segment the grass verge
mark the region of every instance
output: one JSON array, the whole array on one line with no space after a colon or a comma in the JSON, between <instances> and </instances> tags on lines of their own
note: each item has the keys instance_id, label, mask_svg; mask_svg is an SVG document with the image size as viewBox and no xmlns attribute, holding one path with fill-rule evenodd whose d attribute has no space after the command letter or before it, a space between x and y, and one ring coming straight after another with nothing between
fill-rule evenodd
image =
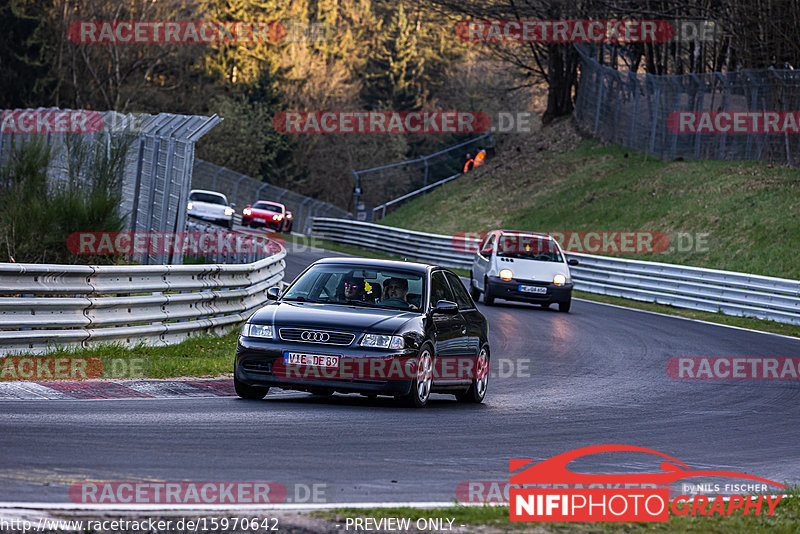
<instances>
[{"instance_id":1,"label":"grass verge","mask_svg":"<svg viewBox=\"0 0 800 534\"><path fill-rule=\"evenodd\" d=\"M462 231L483 231L502 228L536 231L641 231L664 232L671 236L671 251L654 254L608 254L617 256L796 279L800 279L800 263L793 252L800 241L800 205L796 201L800 188L800 169L761 162L697 161L664 161L615 145L603 145L593 140L580 140L567 122L544 130L517 151L506 150L480 168L398 208L378 223L408 229L451 235ZM556 149L542 146L548 137L569 137Z\"/></svg>"}]
</instances>

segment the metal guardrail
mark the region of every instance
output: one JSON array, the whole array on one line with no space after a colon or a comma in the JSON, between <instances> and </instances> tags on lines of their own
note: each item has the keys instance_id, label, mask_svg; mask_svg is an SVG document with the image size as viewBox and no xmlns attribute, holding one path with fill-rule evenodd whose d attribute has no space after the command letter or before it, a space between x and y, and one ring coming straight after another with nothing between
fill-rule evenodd
<instances>
[{"instance_id":1,"label":"metal guardrail","mask_svg":"<svg viewBox=\"0 0 800 534\"><path fill-rule=\"evenodd\" d=\"M580 264L570 268L576 289L589 292L730 315L759 318L783 323L800 324L800 281L727 271L579 253L567 253L567 257L579 259ZM317 218L313 222L312 235L329 240L397 255L408 259L469 270L478 243L476 239L419 232L379 225L348 220Z\"/></svg>"},{"instance_id":2,"label":"metal guardrail","mask_svg":"<svg viewBox=\"0 0 800 534\"><path fill-rule=\"evenodd\" d=\"M114 342L126 345L167 345L204 333L220 333L245 320L266 301L266 289L281 284L285 263L285 248L277 253L250 264L230 265L223 264L103 266L53 265L0 263L0 354L23 352L37 353L67 345L87 347L99 342Z\"/></svg>"}]
</instances>

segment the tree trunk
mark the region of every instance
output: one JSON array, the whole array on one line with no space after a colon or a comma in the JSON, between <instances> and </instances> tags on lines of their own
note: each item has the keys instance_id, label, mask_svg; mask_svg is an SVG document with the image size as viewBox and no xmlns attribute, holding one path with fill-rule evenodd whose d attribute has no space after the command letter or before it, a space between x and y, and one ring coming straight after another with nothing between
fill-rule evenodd
<instances>
[{"instance_id":1,"label":"tree trunk","mask_svg":"<svg viewBox=\"0 0 800 534\"><path fill-rule=\"evenodd\" d=\"M577 79L577 66L579 59L578 53L572 45L556 44L549 44L548 48L547 65L549 81L548 90L547 107L542 118L542 123L546 125L555 119L570 114L573 110L573 92Z\"/></svg>"}]
</instances>

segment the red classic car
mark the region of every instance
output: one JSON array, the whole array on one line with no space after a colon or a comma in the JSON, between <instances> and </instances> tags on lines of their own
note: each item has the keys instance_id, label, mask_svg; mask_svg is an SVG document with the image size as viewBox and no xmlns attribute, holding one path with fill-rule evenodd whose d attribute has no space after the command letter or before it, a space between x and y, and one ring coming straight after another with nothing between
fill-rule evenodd
<instances>
[{"instance_id":1,"label":"red classic car","mask_svg":"<svg viewBox=\"0 0 800 534\"><path fill-rule=\"evenodd\" d=\"M281 232L290 233L292 229L293 217L291 212L287 210L283 204L267 201L258 201L253 206L249 205L244 208L242 218L242 225L253 228L264 226L274 231Z\"/></svg>"}]
</instances>

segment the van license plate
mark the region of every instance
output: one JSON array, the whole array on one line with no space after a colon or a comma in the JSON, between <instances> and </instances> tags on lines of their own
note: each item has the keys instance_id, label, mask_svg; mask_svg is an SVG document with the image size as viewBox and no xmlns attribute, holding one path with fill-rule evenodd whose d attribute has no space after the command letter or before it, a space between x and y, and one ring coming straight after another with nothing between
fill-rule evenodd
<instances>
[{"instance_id":1,"label":"van license plate","mask_svg":"<svg viewBox=\"0 0 800 534\"><path fill-rule=\"evenodd\" d=\"M539 286L519 285L518 288L519 292L538 294L547 294L547 288L543 286Z\"/></svg>"}]
</instances>

